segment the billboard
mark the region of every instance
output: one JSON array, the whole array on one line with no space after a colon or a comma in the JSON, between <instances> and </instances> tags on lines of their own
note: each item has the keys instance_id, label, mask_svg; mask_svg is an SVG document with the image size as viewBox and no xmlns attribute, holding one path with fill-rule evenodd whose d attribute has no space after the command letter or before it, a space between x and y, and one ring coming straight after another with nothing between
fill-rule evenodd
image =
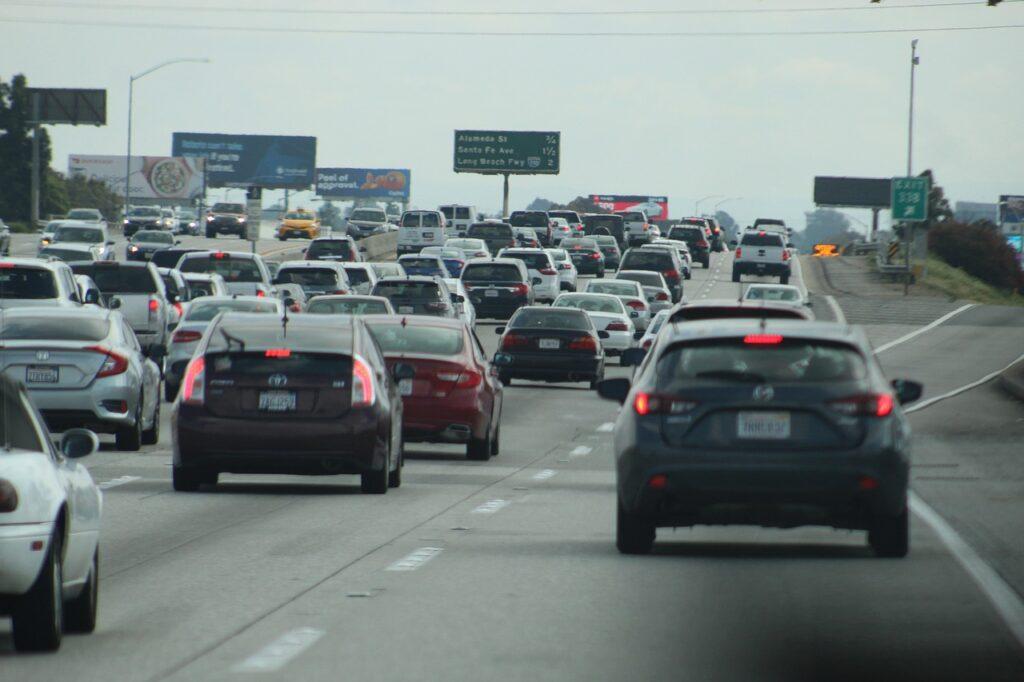
<instances>
[{"instance_id":1,"label":"billboard","mask_svg":"<svg viewBox=\"0 0 1024 682\"><path fill-rule=\"evenodd\" d=\"M172 157L132 156L128 166L132 199L189 202L203 195L203 159ZM68 158L68 173L102 181L116 194L124 194L125 184L125 156L71 154Z\"/></svg>"},{"instance_id":2,"label":"billboard","mask_svg":"<svg viewBox=\"0 0 1024 682\"><path fill-rule=\"evenodd\" d=\"M975 202L967 201L957 201L955 204L954 213L955 219L960 222L969 223L985 220L997 225L999 221L998 214L998 204L994 203Z\"/></svg>"},{"instance_id":3,"label":"billboard","mask_svg":"<svg viewBox=\"0 0 1024 682\"><path fill-rule=\"evenodd\" d=\"M490 174L558 174L560 170L560 132L456 130L454 134L454 155L453 168L455 172L464 172Z\"/></svg>"},{"instance_id":4,"label":"billboard","mask_svg":"<svg viewBox=\"0 0 1024 682\"><path fill-rule=\"evenodd\" d=\"M643 210L651 220L667 220L669 216L668 200L667 196L631 195L590 195L591 201L606 211L616 211Z\"/></svg>"},{"instance_id":5,"label":"billboard","mask_svg":"<svg viewBox=\"0 0 1024 682\"><path fill-rule=\"evenodd\" d=\"M357 199L361 198L394 200L408 202L410 194L411 171L407 169L328 168L317 168L315 182L316 194L321 197L335 199Z\"/></svg>"},{"instance_id":6,"label":"billboard","mask_svg":"<svg viewBox=\"0 0 1024 682\"><path fill-rule=\"evenodd\" d=\"M1024 195L1001 195L999 198L999 222L1004 233L1020 233L1024 232Z\"/></svg>"},{"instance_id":7,"label":"billboard","mask_svg":"<svg viewBox=\"0 0 1024 682\"><path fill-rule=\"evenodd\" d=\"M172 151L173 156L206 158L207 184L212 187L235 187L258 186L266 188L304 189L313 185L315 168L316 138L295 136L238 135L175 132L173 136Z\"/></svg>"},{"instance_id":8,"label":"billboard","mask_svg":"<svg viewBox=\"0 0 1024 682\"><path fill-rule=\"evenodd\" d=\"M818 176L814 178L814 203L819 206L859 208L873 208L882 209L891 207L891 178L861 178Z\"/></svg>"}]
</instances>

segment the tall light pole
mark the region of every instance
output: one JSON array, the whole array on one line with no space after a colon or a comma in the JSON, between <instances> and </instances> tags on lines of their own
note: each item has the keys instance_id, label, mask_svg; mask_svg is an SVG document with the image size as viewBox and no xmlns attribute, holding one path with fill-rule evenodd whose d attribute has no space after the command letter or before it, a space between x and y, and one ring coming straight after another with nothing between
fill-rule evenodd
<instances>
[{"instance_id":1,"label":"tall light pole","mask_svg":"<svg viewBox=\"0 0 1024 682\"><path fill-rule=\"evenodd\" d=\"M721 205L728 202L742 200L744 197L727 197L715 203L713 211L714 209L715 213Z\"/></svg>"},{"instance_id":2,"label":"tall light pole","mask_svg":"<svg viewBox=\"0 0 1024 682\"><path fill-rule=\"evenodd\" d=\"M133 97L134 82L164 67L174 64L187 62L200 63L210 63L208 58L178 58L163 62L135 75L130 76L129 84L127 138L127 146L125 164L124 212L126 216L129 209L131 192L130 187L130 172L132 141Z\"/></svg>"},{"instance_id":3,"label":"tall light pole","mask_svg":"<svg viewBox=\"0 0 1024 682\"><path fill-rule=\"evenodd\" d=\"M919 60L916 51L918 39L914 38L911 42L910 85L909 100L908 133L907 167L906 176L912 177L913 132L914 114L915 76ZM904 235L905 245L905 254L904 254L906 273L904 277L904 296L908 294L910 281L911 261L911 251L913 247L913 237L914 227L913 223L905 223Z\"/></svg>"},{"instance_id":4,"label":"tall light pole","mask_svg":"<svg viewBox=\"0 0 1024 682\"><path fill-rule=\"evenodd\" d=\"M707 200L719 198L723 197L725 195L710 195L700 199L695 202L695 216L699 216L700 204Z\"/></svg>"}]
</instances>

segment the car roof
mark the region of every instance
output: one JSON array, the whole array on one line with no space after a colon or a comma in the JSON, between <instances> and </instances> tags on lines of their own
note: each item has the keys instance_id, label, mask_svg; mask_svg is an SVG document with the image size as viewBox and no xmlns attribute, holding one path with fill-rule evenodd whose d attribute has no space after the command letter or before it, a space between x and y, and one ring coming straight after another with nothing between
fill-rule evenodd
<instances>
[{"instance_id":1,"label":"car roof","mask_svg":"<svg viewBox=\"0 0 1024 682\"><path fill-rule=\"evenodd\" d=\"M41 250L54 249L88 252L97 245L78 242L54 242L46 246Z\"/></svg>"},{"instance_id":2,"label":"car roof","mask_svg":"<svg viewBox=\"0 0 1024 682\"><path fill-rule=\"evenodd\" d=\"M659 272L651 270L633 270L627 269L617 271L615 279L618 279L622 275L628 274L629 275L641 275L648 277L655 275L661 277L664 282L664 276Z\"/></svg>"},{"instance_id":3,"label":"car roof","mask_svg":"<svg viewBox=\"0 0 1024 682\"><path fill-rule=\"evenodd\" d=\"M28 306L24 307L4 309L4 320L13 317L48 317L64 319L93 318L106 318L117 312L103 308L87 306L62 308L41 306Z\"/></svg>"},{"instance_id":4,"label":"car roof","mask_svg":"<svg viewBox=\"0 0 1024 682\"><path fill-rule=\"evenodd\" d=\"M448 318L426 315L380 314L370 314L361 316L365 322L370 323L376 322L383 323L401 324L402 326L437 327L443 327L457 329L463 329L466 327L465 322L457 318Z\"/></svg>"},{"instance_id":5,"label":"car roof","mask_svg":"<svg viewBox=\"0 0 1024 682\"><path fill-rule=\"evenodd\" d=\"M361 294L354 294L336 295L332 294L330 295L318 295L310 298L308 302L339 300L350 301L391 302L386 297Z\"/></svg>"},{"instance_id":6,"label":"car roof","mask_svg":"<svg viewBox=\"0 0 1024 682\"><path fill-rule=\"evenodd\" d=\"M602 292L579 291L575 291L571 292L561 292L557 298L566 297L582 297L606 299L620 301L619 297L613 294L601 293Z\"/></svg>"},{"instance_id":7,"label":"car roof","mask_svg":"<svg viewBox=\"0 0 1024 682\"><path fill-rule=\"evenodd\" d=\"M62 219L57 227L71 227L86 228L96 230L103 230L103 227L92 222L74 219Z\"/></svg>"},{"instance_id":8,"label":"car roof","mask_svg":"<svg viewBox=\"0 0 1024 682\"><path fill-rule=\"evenodd\" d=\"M337 270L343 266L335 261L325 260L327 261L315 260L310 261L302 260L295 260L291 261L285 261L280 264L279 268L279 272L288 269L324 268Z\"/></svg>"},{"instance_id":9,"label":"car roof","mask_svg":"<svg viewBox=\"0 0 1024 682\"><path fill-rule=\"evenodd\" d=\"M387 276L379 280L378 283L411 282L437 283L437 278L432 276L420 275L407 275L405 276Z\"/></svg>"},{"instance_id":10,"label":"car roof","mask_svg":"<svg viewBox=\"0 0 1024 682\"><path fill-rule=\"evenodd\" d=\"M220 303L233 301L254 302L271 302L279 305L283 305L279 299L272 297L262 297L246 295L228 295L224 296L204 296L196 299L191 303L195 304L214 303Z\"/></svg>"},{"instance_id":11,"label":"car roof","mask_svg":"<svg viewBox=\"0 0 1024 682\"><path fill-rule=\"evenodd\" d=\"M665 331L667 343L698 339L733 338L740 335L765 333L807 339L853 344L865 349L869 347L866 336L861 327L834 322L792 320L782 319L753 319L734 318L729 319L666 323Z\"/></svg>"},{"instance_id":12,"label":"car roof","mask_svg":"<svg viewBox=\"0 0 1024 682\"><path fill-rule=\"evenodd\" d=\"M517 259L498 257L493 257L489 258L486 257L482 258L475 258L471 259L465 264L464 269L469 267L470 265L489 264L494 264L511 265L517 268L521 266L525 268L523 262Z\"/></svg>"},{"instance_id":13,"label":"car roof","mask_svg":"<svg viewBox=\"0 0 1024 682\"><path fill-rule=\"evenodd\" d=\"M311 240L311 244L317 242L323 242L340 241L353 242L354 240L351 236L345 235L340 236L322 237L313 238L315 239Z\"/></svg>"},{"instance_id":14,"label":"car roof","mask_svg":"<svg viewBox=\"0 0 1024 682\"><path fill-rule=\"evenodd\" d=\"M230 259L240 259L254 260L260 255L247 252L231 251L226 251L214 249L204 250L188 252L183 254L183 259L188 259L204 257L211 257L215 254L222 254Z\"/></svg>"},{"instance_id":15,"label":"car roof","mask_svg":"<svg viewBox=\"0 0 1024 682\"><path fill-rule=\"evenodd\" d=\"M544 248L536 247L510 247L510 248L501 249L503 253L512 253L535 254L547 253Z\"/></svg>"}]
</instances>

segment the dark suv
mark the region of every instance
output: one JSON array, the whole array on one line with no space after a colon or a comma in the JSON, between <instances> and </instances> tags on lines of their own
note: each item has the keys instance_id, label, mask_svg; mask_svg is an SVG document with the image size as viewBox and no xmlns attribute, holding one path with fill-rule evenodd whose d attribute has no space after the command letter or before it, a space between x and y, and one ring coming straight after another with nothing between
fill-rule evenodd
<instances>
[{"instance_id":1,"label":"dark suv","mask_svg":"<svg viewBox=\"0 0 1024 682\"><path fill-rule=\"evenodd\" d=\"M521 260L509 259L478 260L470 261L464 268L460 278L479 318L493 318L506 319L521 307L534 304L534 295L529 274L525 264Z\"/></svg>"},{"instance_id":2,"label":"dark suv","mask_svg":"<svg viewBox=\"0 0 1024 682\"><path fill-rule=\"evenodd\" d=\"M220 202L213 205L206 217L205 236L212 239L221 233L235 234L244 239L247 235L246 224L247 220L245 206L239 203L226 203Z\"/></svg>"},{"instance_id":3,"label":"dark suv","mask_svg":"<svg viewBox=\"0 0 1024 682\"><path fill-rule=\"evenodd\" d=\"M510 224L501 222L483 222L471 224L465 236L469 238L483 239L491 253L496 253L503 248L518 246L513 228Z\"/></svg>"},{"instance_id":4,"label":"dark suv","mask_svg":"<svg viewBox=\"0 0 1024 682\"><path fill-rule=\"evenodd\" d=\"M583 235L593 235L601 228L607 229L608 234L614 237L619 245L620 249L625 249L627 240L624 220L621 215L607 214L585 214L583 218Z\"/></svg>"},{"instance_id":5,"label":"dark suv","mask_svg":"<svg viewBox=\"0 0 1024 682\"><path fill-rule=\"evenodd\" d=\"M694 261L701 263L704 268L708 268L710 260L710 244L706 237L703 227L693 225L681 224L670 227L667 239L682 241L688 245Z\"/></svg>"},{"instance_id":6,"label":"dark suv","mask_svg":"<svg viewBox=\"0 0 1024 682\"><path fill-rule=\"evenodd\" d=\"M620 265L620 270L642 270L658 272L662 274L671 291L673 303L681 300L683 293L682 273L684 269L675 248L658 248L644 247L642 248L632 248L626 251Z\"/></svg>"},{"instance_id":7,"label":"dark suv","mask_svg":"<svg viewBox=\"0 0 1024 682\"><path fill-rule=\"evenodd\" d=\"M551 245L552 237L551 220L547 211L513 211L509 218L509 223L514 227L529 228L535 232L538 240L543 247L547 247Z\"/></svg>"},{"instance_id":8,"label":"dark suv","mask_svg":"<svg viewBox=\"0 0 1024 682\"><path fill-rule=\"evenodd\" d=\"M305 260L326 260L348 262L357 262L361 261L357 245L351 237L344 237L318 238L312 241L304 253Z\"/></svg>"}]
</instances>

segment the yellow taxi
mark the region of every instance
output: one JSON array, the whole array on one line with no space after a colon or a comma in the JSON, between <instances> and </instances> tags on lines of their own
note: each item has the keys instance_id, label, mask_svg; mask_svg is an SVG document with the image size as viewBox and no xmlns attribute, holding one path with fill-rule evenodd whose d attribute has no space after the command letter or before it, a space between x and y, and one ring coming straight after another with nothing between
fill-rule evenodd
<instances>
[{"instance_id":1,"label":"yellow taxi","mask_svg":"<svg viewBox=\"0 0 1024 682\"><path fill-rule=\"evenodd\" d=\"M299 209L285 214L280 223L277 233L278 239L283 241L291 237L295 237L312 239L318 237L320 233L320 221L315 213L304 209Z\"/></svg>"}]
</instances>

